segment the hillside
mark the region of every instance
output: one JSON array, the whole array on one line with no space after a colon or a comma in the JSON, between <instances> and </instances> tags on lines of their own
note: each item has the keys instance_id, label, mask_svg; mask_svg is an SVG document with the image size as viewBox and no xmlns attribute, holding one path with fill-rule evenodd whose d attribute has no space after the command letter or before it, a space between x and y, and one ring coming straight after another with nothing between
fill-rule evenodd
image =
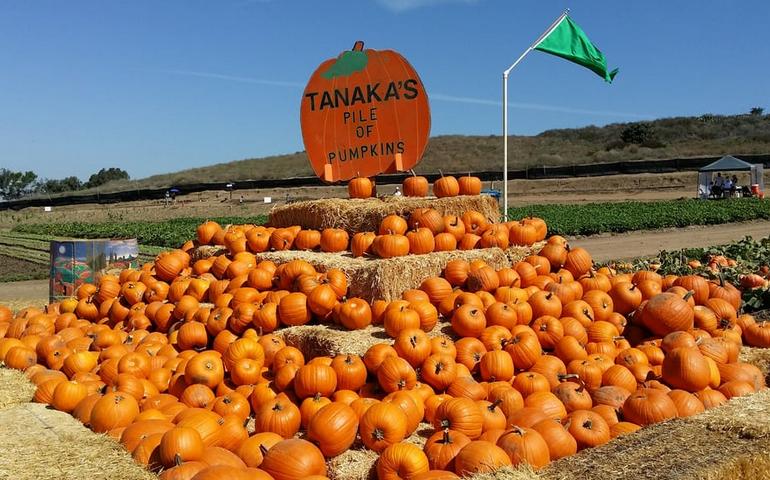
<instances>
[{"instance_id":1,"label":"hillside","mask_svg":"<svg viewBox=\"0 0 770 480\"><path fill-rule=\"evenodd\" d=\"M761 153L770 152L770 115L703 115L699 117L680 117L660 119L649 122L612 124L601 127L592 126L570 129L549 130L534 136L509 136L509 169L514 170L541 165L564 165L598 163L632 160ZM241 160L153 176L141 180L113 182L101 187L102 192L138 188L157 188L190 183L313 176L304 152L298 152L293 154ZM451 172L483 171L500 169L503 145L501 136L472 136L450 135L431 138L424 158L416 172L436 172L439 168Z\"/></svg>"}]
</instances>

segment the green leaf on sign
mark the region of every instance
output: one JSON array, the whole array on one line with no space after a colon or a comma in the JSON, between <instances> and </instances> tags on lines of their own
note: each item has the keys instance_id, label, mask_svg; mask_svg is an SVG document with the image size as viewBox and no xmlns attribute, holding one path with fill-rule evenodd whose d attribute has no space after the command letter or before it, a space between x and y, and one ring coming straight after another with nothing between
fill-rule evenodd
<instances>
[{"instance_id":1,"label":"green leaf on sign","mask_svg":"<svg viewBox=\"0 0 770 480\"><path fill-rule=\"evenodd\" d=\"M331 67L320 75L326 79L332 79L338 77L348 76L356 72L364 70L368 63L368 55L363 51L354 51L356 50L343 52Z\"/></svg>"}]
</instances>

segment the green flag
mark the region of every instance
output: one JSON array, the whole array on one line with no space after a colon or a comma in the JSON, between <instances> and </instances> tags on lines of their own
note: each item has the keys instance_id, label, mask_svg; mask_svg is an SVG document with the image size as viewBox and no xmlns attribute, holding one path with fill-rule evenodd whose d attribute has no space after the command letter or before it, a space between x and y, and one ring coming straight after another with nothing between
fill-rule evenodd
<instances>
[{"instance_id":1,"label":"green flag","mask_svg":"<svg viewBox=\"0 0 770 480\"><path fill-rule=\"evenodd\" d=\"M534 47L535 49L558 56L583 66L591 70L611 83L619 69L608 72L606 59L602 53L590 40L579 26L573 22L569 16L565 16L563 20L544 38Z\"/></svg>"}]
</instances>

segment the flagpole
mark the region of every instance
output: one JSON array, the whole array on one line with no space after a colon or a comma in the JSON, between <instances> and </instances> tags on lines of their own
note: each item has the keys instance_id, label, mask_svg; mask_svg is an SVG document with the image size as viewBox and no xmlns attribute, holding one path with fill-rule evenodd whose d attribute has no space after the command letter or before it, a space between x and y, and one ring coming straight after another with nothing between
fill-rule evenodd
<instances>
[{"instance_id":1,"label":"flagpole","mask_svg":"<svg viewBox=\"0 0 770 480\"><path fill-rule=\"evenodd\" d=\"M554 30L569 13L569 9L566 9L536 41L529 47L524 52L512 65L503 72L503 128L504 150L503 183L504 208L503 218L506 222L508 219L508 80L509 74L524 58L528 54L546 37Z\"/></svg>"}]
</instances>

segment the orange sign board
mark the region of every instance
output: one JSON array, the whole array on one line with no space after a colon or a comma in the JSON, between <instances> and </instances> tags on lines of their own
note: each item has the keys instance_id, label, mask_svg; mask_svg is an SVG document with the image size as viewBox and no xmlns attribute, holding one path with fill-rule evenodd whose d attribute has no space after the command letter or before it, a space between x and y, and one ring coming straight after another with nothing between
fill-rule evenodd
<instances>
[{"instance_id":1,"label":"orange sign board","mask_svg":"<svg viewBox=\"0 0 770 480\"><path fill-rule=\"evenodd\" d=\"M328 182L345 181L357 176L371 177L378 174L409 170L419 163L427 146L430 130L430 113L427 95L422 82L413 67L396 51L363 49L363 42L356 42L354 49L342 53L337 58L324 61L313 73L303 93L300 116L303 139L312 168L321 179Z\"/></svg>"}]
</instances>

